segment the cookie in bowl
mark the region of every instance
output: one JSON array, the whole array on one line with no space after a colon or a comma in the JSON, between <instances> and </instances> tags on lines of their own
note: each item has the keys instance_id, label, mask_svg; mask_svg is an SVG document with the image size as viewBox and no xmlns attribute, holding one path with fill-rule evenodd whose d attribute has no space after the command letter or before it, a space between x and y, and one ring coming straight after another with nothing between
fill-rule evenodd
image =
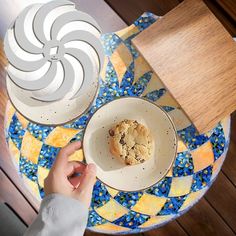
<instances>
[{"instance_id":1,"label":"cookie in bowl","mask_svg":"<svg viewBox=\"0 0 236 236\"><path fill-rule=\"evenodd\" d=\"M143 163L151 157L152 145L153 147L151 134L149 129L135 120L127 120L127 119L120 122L109 130L110 140L110 150L111 154L123 162L128 165L134 165L138 164Z\"/></svg>"}]
</instances>

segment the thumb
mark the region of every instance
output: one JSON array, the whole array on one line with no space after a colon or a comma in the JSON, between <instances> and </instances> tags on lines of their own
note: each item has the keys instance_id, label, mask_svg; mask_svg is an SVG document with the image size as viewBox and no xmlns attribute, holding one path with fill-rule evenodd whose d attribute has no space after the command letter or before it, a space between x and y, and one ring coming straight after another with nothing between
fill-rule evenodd
<instances>
[{"instance_id":1,"label":"thumb","mask_svg":"<svg viewBox=\"0 0 236 236\"><path fill-rule=\"evenodd\" d=\"M96 181L96 166L93 164L89 164L86 168L81 177L79 186L78 187L75 191L76 197L84 203L89 208L91 200L92 195L93 187Z\"/></svg>"}]
</instances>

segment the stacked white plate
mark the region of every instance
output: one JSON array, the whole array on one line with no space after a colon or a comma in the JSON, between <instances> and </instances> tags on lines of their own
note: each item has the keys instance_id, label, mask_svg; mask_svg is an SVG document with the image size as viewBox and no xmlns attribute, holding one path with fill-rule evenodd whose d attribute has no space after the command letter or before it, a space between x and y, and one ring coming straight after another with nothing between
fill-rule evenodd
<instances>
[{"instance_id":1,"label":"stacked white plate","mask_svg":"<svg viewBox=\"0 0 236 236\"><path fill-rule=\"evenodd\" d=\"M96 95L98 88L98 79L100 71L103 65L104 54L102 45L100 39L101 32L100 28L94 19L86 13L77 10L72 2L63 0L59 0L43 4L35 4L28 7L23 10L8 30L4 42L4 49L9 62L6 81L8 94L12 103L18 111L28 119L39 124L52 125L64 124L78 117L86 111L93 101Z\"/></svg>"}]
</instances>

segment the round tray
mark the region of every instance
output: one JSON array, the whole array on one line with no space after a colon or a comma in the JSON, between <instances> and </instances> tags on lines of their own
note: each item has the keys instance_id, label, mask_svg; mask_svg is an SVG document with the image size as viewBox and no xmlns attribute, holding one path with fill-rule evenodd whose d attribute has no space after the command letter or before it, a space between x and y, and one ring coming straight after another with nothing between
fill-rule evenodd
<instances>
[{"instance_id":1,"label":"round tray","mask_svg":"<svg viewBox=\"0 0 236 236\"><path fill-rule=\"evenodd\" d=\"M220 170L228 149L229 139L230 118L226 117L212 130L204 134L198 134L194 127L181 110L158 78L144 60L132 46L130 41L133 37L156 21L157 17L150 13L145 13L129 27L115 33L103 34L102 39L106 55L104 68L100 75L100 88L97 98L87 113L80 118L73 122L62 126L53 127L38 125L28 121L15 111L10 102L7 109L5 126L7 140L12 157L21 176L35 197L40 200L44 197L43 184L45 179L60 148L73 141L82 139L86 124L90 116L102 105L118 97L125 96L135 96L144 97L161 106L172 117L177 129L178 137L178 147L176 160L167 175L156 185L144 191L136 192L121 192L104 185L99 180L95 183L87 227L91 230L97 232L115 234L126 234L146 231L166 223L182 214L192 207L205 193L216 177ZM83 161L83 153L80 149L70 159Z\"/></svg>"}]
</instances>

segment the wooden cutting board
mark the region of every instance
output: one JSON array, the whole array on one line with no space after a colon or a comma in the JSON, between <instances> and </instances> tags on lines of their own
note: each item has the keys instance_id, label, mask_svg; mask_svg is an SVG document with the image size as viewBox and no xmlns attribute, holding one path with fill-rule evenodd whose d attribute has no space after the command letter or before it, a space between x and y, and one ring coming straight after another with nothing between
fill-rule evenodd
<instances>
[{"instance_id":1,"label":"wooden cutting board","mask_svg":"<svg viewBox=\"0 0 236 236\"><path fill-rule=\"evenodd\" d=\"M202 1L198 0L186 0L132 40L138 50L144 57L163 82L172 95L177 101L200 133L210 130L218 122L227 115L236 110L236 43L221 24Z\"/></svg>"}]
</instances>

